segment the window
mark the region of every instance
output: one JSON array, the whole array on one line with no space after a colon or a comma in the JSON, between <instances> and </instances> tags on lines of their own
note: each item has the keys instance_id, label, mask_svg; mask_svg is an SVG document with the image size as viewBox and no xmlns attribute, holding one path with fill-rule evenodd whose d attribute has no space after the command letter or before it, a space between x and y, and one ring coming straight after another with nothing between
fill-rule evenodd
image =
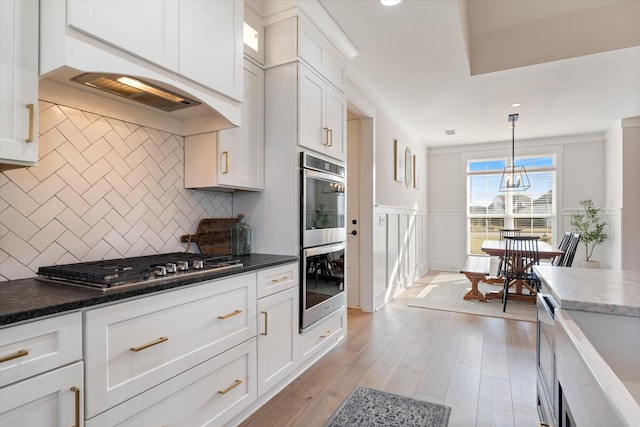
<instances>
[{"instance_id":1,"label":"window","mask_svg":"<svg viewBox=\"0 0 640 427\"><path fill-rule=\"evenodd\" d=\"M503 169L510 163L507 159L472 160L468 162L467 173L467 253L472 254L483 254L481 248L483 240L498 240L500 228L519 228L522 235L536 235L546 242L552 244L556 212L556 168L555 155L515 159L515 166L525 166L531 185L527 191L499 192Z\"/></svg>"}]
</instances>

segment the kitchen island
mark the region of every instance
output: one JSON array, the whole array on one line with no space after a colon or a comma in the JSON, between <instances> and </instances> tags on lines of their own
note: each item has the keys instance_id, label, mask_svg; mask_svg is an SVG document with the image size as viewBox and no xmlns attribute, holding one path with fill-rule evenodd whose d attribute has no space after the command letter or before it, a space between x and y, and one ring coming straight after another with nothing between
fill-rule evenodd
<instances>
[{"instance_id":1,"label":"kitchen island","mask_svg":"<svg viewBox=\"0 0 640 427\"><path fill-rule=\"evenodd\" d=\"M534 268L542 281L541 295L550 294L558 306L555 310L555 333L544 332L547 340L552 334L556 377L552 405L556 415L549 420L551 425L608 426L640 426L640 321L640 272L565 268L539 266Z\"/></svg>"}]
</instances>

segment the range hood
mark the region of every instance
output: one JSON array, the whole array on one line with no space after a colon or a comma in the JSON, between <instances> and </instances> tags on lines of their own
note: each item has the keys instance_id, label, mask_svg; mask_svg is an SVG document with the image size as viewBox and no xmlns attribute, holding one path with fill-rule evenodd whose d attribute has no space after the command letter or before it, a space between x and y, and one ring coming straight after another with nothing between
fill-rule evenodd
<instances>
[{"instance_id":1,"label":"range hood","mask_svg":"<svg viewBox=\"0 0 640 427\"><path fill-rule=\"evenodd\" d=\"M71 107L85 111L185 136L212 132L241 125L243 92L241 87L235 92L221 83L220 88L211 82L200 82L179 73L176 65L164 64L145 59L96 36L91 36L75 25L79 21L70 18L64 1L41 1L39 65L39 96L41 100Z\"/></svg>"},{"instance_id":2,"label":"range hood","mask_svg":"<svg viewBox=\"0 0 640 427\"><path fill-rule=\"evenodd\" d=\"M124 75L105 73L84 73L71 79L71 81L115 95L122 97L128 100L140 103L167 112L171 112L201 105L200 102L149 82L133 77Z\"/></svg>"}]
</instances>

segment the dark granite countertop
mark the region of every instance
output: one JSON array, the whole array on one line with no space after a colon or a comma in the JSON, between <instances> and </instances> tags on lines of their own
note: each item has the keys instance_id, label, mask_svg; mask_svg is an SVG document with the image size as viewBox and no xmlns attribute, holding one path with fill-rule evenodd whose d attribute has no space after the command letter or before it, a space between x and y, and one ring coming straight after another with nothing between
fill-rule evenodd
<instances>
[{"instance_id":1,"label":"dark granite countertop","mask_svg":"<svg viewBox=\"0 0 640 427\"><path fill-rule=\"evenodd\" d=\"M296 262L300 259L295 256L260 254L233 257L242 261L244 267L218 272L206 273L195 277L191 276L178 279L169 278L151 283L113 288L106 291L43 281L35 278L23 279L4 282L0 282L0 326L11 324L62 313L74 311L101 304L119 301L165 291L200 282L241 274L292 262Z\"/></svg>"}]
</instances>

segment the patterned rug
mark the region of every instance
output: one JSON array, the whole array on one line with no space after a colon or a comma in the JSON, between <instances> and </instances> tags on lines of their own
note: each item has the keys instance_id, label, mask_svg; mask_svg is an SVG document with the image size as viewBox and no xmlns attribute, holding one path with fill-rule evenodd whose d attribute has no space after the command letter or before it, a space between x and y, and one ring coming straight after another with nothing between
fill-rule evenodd
<instances>
[{"instance_id":1,"label":"patterned rug","mask_svg":"<svg viewBox=\"0 0 640 427\"><path fill-rule=\"evenodd\" d=\"M485 302L474 300L464 300L463 297L471 287L469 280L461 273L441 272L434 277L424 277L415 283L427 283L426 287L410 302L409 306L487 316L534 322L536 321L536 307L534 303L508 301L506 311L502 312L502 300L492 300ZM481 282L478 288L484 295L489 291L500 291L502 286L488 284Z\"/></svg>"},{"instance_id":2,"label":"patterned rug","mask_svg":"<svg viewBox=\"0 0 640 427\"><path fill-rule=\"evenodd\" d=\"M374 426L409 427L447 427L451 407L432 403L381 391L358 385L345 400L324 427L341 427L345 426L354 427Z\"/></svg>"}]
</instances>

